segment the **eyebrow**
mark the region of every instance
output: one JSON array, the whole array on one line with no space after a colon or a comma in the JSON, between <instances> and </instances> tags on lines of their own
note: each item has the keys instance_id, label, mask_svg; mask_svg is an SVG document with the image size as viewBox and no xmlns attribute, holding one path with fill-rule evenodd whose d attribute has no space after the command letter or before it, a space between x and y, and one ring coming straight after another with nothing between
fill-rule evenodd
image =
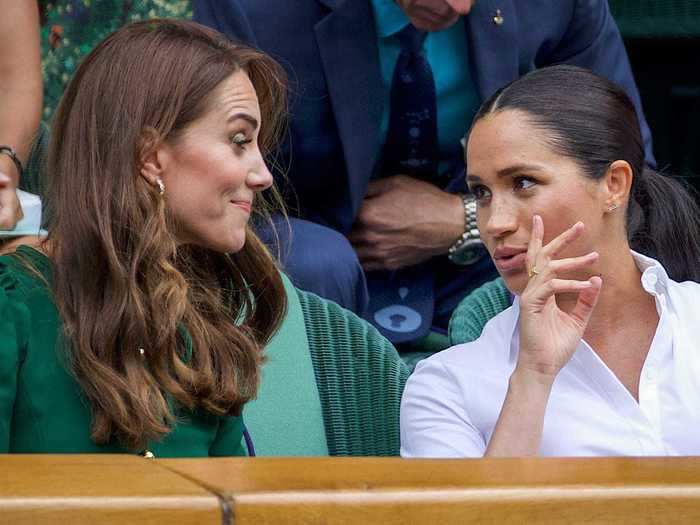
<instances>
[{"instance_id":1,"label":"eyebrow","mask_svg":"<svg viewBox=\"0 0 700 525\"><path fill-rule=\"evenodd\" d=\"M501 178L524 172L543 171L543 168L540 166L532 164L514 164L516 165L509 166L500 170L496 174L498 178ZM467 181L477 182L481 182L481 177L473 174L467 174Z\"/></svg>"},{"instance_id":2,"label":"eyebrow","mask_svg":"<svg viewBox=\"0 0 700 525\"><path fill-rule=\"evenodd\" d=\"M257 119L246 113L237 113L230 116L227 120L228 124L229 123L239 119L246 121L255 129L257 129L259 124Z\"/></svg>"}]
</instances>

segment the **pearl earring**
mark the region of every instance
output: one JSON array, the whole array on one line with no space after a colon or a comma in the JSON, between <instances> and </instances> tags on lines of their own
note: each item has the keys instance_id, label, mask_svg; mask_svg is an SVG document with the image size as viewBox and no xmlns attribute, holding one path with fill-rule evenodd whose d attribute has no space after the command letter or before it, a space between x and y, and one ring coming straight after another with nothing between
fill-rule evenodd
<instances>
[{"instance_id":1,"label":"pearl earring","mask_svg":"<svg viewBox=\"0 0 700 525\"><path fill-rule=\"evenodd\" d=\"M158 178L156 181L156 183L159 189L159 193L162 197L164 195L165 191L165 186L162 180L163 179Z\"/></svg>"}]
</instances>

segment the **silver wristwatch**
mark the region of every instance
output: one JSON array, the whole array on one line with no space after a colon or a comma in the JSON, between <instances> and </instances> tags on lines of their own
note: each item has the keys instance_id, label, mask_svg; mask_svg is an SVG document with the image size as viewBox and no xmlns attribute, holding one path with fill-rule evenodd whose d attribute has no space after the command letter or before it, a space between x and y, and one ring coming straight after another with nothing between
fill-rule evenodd
<instances>
[{"instance_id":1,"label":"silver wristwatch","mask_svg":"<svg viewBox=\"0 0 700 525\"><path fill-rule=\"evenodd\" d=\"M473 264L482 258L487 253L481 240L477 224L477 219L476 202L472 194L460 194L463 200L465 219L465 230L452 246L448 250L448 257L451 262L458 265L469 265Z\"/></svg>"}]
</instances>

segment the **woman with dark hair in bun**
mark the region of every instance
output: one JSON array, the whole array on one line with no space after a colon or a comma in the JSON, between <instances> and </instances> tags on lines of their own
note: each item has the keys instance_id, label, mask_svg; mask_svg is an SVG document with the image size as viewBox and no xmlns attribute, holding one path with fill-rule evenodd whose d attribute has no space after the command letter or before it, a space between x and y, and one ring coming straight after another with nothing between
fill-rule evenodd
<instances>
[{"instance_id":1,"label":"woman with dark hair in bun","mask_svg":"<svg viewBox=\"0 0 700 525\"><path fill-rule=\"evenodd\" d=\"M640 127L632 103L619 87L587 70L571 66L557 66L532 72L499 91L482 106L473 123L466 148L467 181L477 200L480 233L507 287L517 296L512 307L491 319L476 342L455 346L420 363L407 385L402 402L402 454L406 456L491 456L698 455L700 450L700 283L700 215L694 198L678 183L645 167Z\"/></svg>"}]
</instances>

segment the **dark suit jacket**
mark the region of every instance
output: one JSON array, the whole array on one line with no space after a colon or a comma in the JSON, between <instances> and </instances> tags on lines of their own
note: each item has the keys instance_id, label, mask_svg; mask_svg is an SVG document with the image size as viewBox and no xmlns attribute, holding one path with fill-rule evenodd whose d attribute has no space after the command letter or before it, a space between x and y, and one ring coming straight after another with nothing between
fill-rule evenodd
<instances>
[{"instance_id":1,"label":"dark suit jacket","mask_svg":"<svg viewBox=\"0 0 700 525\"><path fill-rule=\"evenodd\" d=\"M380 120L387 95L381 81L376 32L370 0L194 0L195 19L228 35L258 47L280 61L290 75L292 93L290 133L284 148L289 162L289 179L299 200L301 216L345 232L350 230L377 162ZM507 83L536 68L559 63L567 63L587 67L624 87L636 106L641 122L648 163L653 163L650 132L642 113L639 96L620 35L605 0L478 0L465 20L470 60L469 66L482 101ZM453 191L462 184L464 171L457 169L448 189ZM503 24L493 23L497 8L503 17Z\"/></svg>"}]
</instances>

